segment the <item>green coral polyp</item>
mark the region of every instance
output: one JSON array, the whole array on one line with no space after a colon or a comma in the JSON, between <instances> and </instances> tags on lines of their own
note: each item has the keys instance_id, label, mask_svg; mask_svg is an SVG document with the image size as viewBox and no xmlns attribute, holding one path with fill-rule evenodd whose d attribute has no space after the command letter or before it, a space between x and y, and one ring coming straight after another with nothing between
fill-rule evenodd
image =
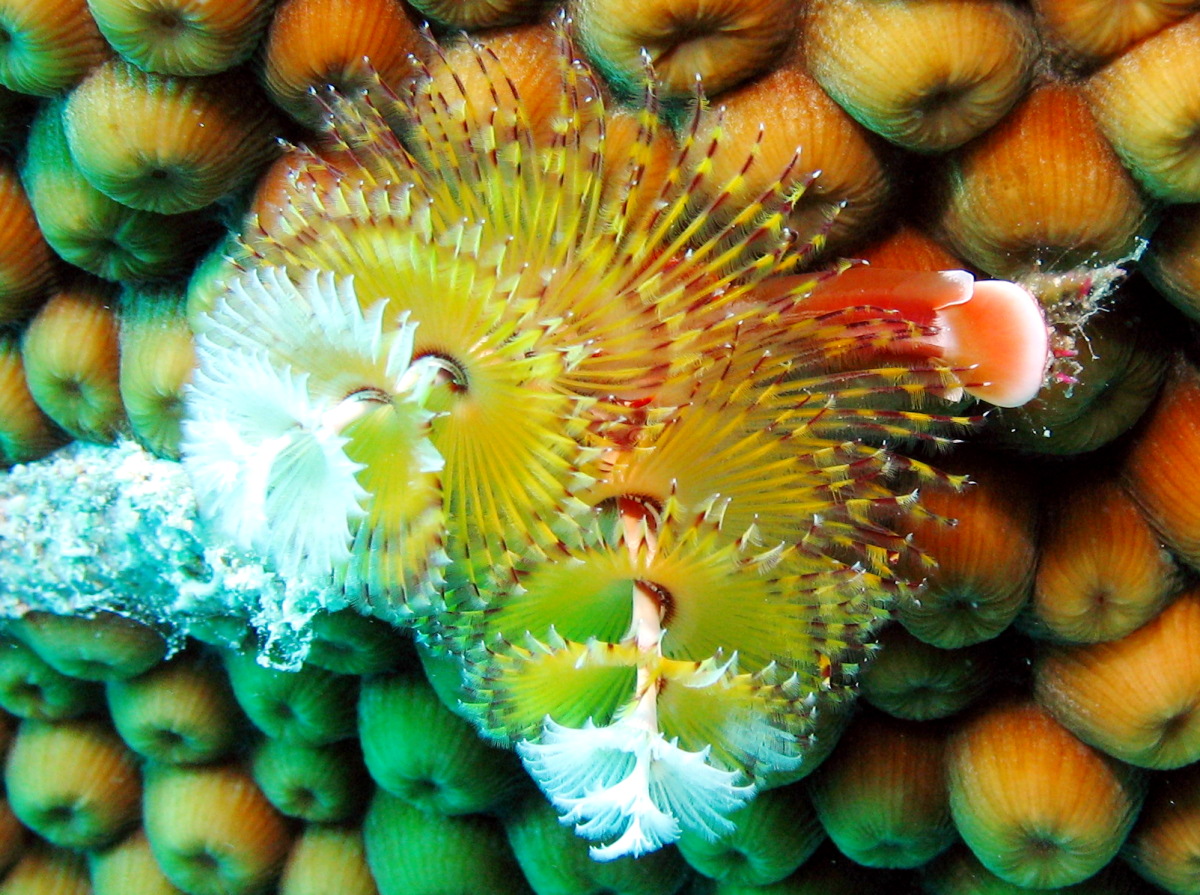
<instances>
[{"instance_id":1,"label":"green coral polyp","mask_svg":"<svg viewBox=\"0 0 1200 895\"><path fill-rule=\"evenodd\" d=\"M490 737L516 747L529 772L601 859L646 853L690 831L711 839L732 829L727 817L770 782L796 775L813 745L822 712L837 711L870 635L903 582L895 569L903 557L923 558L887 523L914 508L919 484L957 481L883 447L905 437L940 443L969 420L914 409L971 392L974 343L956 338L972 322L956 315L973 297L969 275L860 277L842 290L835 275L798 275L806 245L784 224L798 192L778 180L747 208L719 216L755 159L727 183L710 183L720 129L702 138L694 121L677 136L658 117L653 87L647 86L630 160L614 164L606 154L604 93L561 30L559 109L538 138L519 99L478 120L467 119L462 85L436 68L399 95L325 96L341 166L302 154L281 213L246 227L224 297L197 324L199 367L190 392L184 454L203 507L231 537L272 557L284 572L329 582L383 617L414 621L426 647L461 664L464 711ZM677 162L655 186L641 182L643 164L661 140L677 140ZM1032 299L1013 289L995 300L1022 305L1026 329L1045 330ZM480 69L494 79L499 63L478 47ZM1020 375L1040 379L1043 358L1031 356Z\"/></svg>"}]
</instances>

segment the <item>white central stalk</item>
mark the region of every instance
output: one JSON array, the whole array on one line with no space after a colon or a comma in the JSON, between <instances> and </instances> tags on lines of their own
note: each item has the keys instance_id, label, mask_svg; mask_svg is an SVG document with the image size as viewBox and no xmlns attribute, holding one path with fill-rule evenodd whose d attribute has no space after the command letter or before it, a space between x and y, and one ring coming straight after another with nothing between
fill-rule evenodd
<instances>
[{"instance_id":1,"label":"white central stalk","mask_svg":"<svg viewBox=\"0 0 1200 895\"><path fill-rule=\"evenodd\" d=\"M340 435L344 430L381 405L390 402L390 396L381 390L369 386L348 395L321 415L321 426L332 433Z\"/></svg>"},{"instance_id":2,"label":"white central stalk","mask_svg":"<svg viewBox=\"0 0 1200 895\"><path fill-rule=\"evenodd\" d=\"M546 716L539 739L522 741L517 748L526 767L560 812L560 818L589 839L612 841L591 847L588 853L597 861L642 855L678 840L685 827L713 841L735 829L726 816L743 806L756 789L753 783L741 783L741 773L712 763L707 745L691 751L679 745L678 738L669 739L659 727L659 696L665 683L662 648L664 621L669 616L669 597L658 591L646 565L656 552L656 515L652 509L632 498L620 498L618 507L621 517L621 535L633 566L631 622L621 646L636 645L636 689L632 704L623 705L609 724L596 725L590 718L582 727L567 727ZM708 686L694 681L682 685Z\"/></svg>"},{"instance_id":3,"label":"white central stalk","mask_svg":"<svg viewBox=\"0 0 1200 895\"><path fill-rule=\"evenodd\" d=\"M662 625L662 608L660 599L650 586L640 579L633 582L631 624L627 637L632 637L639 651L650 655L651 661L638 662L636 685L637 705L628 720L653 733L657 733L657 698L660 682L657 659L661 657ZM645 506L629 498L620 498L620 505L624 542L636 569L639 565L639 555L644 550L646 560L653 559L657 547L652 516Z\"/></svg>"}]
</instances>

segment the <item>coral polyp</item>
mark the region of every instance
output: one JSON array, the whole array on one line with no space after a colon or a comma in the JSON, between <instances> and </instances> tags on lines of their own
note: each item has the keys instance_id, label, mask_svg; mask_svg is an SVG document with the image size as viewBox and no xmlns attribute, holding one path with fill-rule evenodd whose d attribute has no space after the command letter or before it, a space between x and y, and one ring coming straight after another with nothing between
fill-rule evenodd
<instances>
[{"instance_id":1,"label":"coral polyp","mask_svg":"<svg viewBox=\"0 0 1200 895\"><path fill-rule=\"evenodd\" d=\"M710 161L725 139L720 124L697 116L677 134L661 121L649 71L634 136L622 158L608 148L606 95L559 26L558 109L536 122L494 56L476 46L470 79L449 76L439 50L422 77L403 89L324 94L334 153L299 150L277 210L245 228L225 294L201 323L183 450L202 508L233 540L272 558L284 574L328 582L377 615L413 625L428 645L462 664L465 710L488 736L516 748L535 779L602 859L649 852L691 830L710 839L730 830L728 816L775 774L793 772L804 761L819 711L841 699L893 594L907 587L899 562L924 560L893 523L920 511L919 488L959 482L893 450L897 442L945 444L972 422L953 413L964 392L1005 404L1026 401L1042 379L1047 332L1032 297L1016 288L976 287L968 275L803 274L803 264L820 237L793 233L787 222L802 189L786 167L753 199L729 211L749 171L758 174L754 151L722 181ZM462 83L491 92L493 111L480 116ZM1003 316L1018 322L990 341L971 333ZM675 160L648 177L666 142Z\"/></svg>"}]
</instances>

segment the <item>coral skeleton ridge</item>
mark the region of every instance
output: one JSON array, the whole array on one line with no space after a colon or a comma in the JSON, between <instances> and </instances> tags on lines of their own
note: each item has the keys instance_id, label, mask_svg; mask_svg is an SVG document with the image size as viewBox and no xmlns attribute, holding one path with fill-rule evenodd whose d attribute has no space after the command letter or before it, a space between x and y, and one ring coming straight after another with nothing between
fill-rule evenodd
<instances>
[{"instance_id":1,"label":"coral skeleton ridge","mask_svg":"<svg viewBox=\"0 0 1200 895\"><path fill-rule=\"evenodd\" d=\"M919 489L960 484L898 446L946 443L973 423L959 411L964 394L1019 405L1038 389L1046 359L1046 329L1033 298L1009 284L975 284L966 273L801 272L811 243L787 227L799 191L786 171L746 207L728 208L756 154L727 182L714 182L711 163L722 129L663 124L649 77L632 144L610 144L605 94L561 30L557 108L549 121L534 121L496 59L477 46L471 78L459 78L440 57L405 89L325 94L333 149L300 149L280 212L250 221L226 273L226 291L198 324L197 368L187 398L182 461L209 532L260 559L322 606L350 605L414 629L427 645L461 663L466 710L484 735L513 748L561 814L605 859L650 852L690 831L715 839L755 791L796 776L814 739L817 715L846 700L869 639L911 570L931 561L902 534L902 517L921 513ZM676 146L665 170L649 162L664 139Z\"/></svg>"}]
</instances>

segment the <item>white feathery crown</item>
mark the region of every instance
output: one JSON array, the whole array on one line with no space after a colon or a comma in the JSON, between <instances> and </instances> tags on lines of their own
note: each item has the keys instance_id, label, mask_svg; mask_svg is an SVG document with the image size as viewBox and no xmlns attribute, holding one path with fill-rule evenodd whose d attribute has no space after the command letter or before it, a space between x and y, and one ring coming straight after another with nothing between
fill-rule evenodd
<instances>
[{"instance_id":1,"label":"white feathery crown","mask_svg":"<svg viewBox=\"0 0 1200 895\"><path fill-rule=\"evenodd\" d=\"M365 515L364 503L370 496L355 478L362 466L346 456L343 430L375 401L424 397L430 379L421 363L412 364L413 324L404 316L385 322L383 301L363 312L349 277L339 279L329 272L307 271L294 284L282 269L262 268L239 274L211 314L204 333L197 338L197 370L189 391L182 452L200 504L217 528L240 545L270 557L282 575L324 578L349 559L353 523ZM422 445L420 468L437 469L441 462L431 445Z\"/></svg>"},{"instance_id":2,"label":"white feathery crown","mask_svg":"<svg viewBox=\"0 0 1200 895\"><path fill-rule=\"evenodd\" d=\"M755 785L739 783L740 774L711 765L708 749L698 752L687 751L655 729L649 729L629 714L610 724L598 727L589 719L581 729L563 726L547 716L538 742L523 741L516 746L527 770L560 812L562 823L574 823L576 833L593 840L615 837L612 842L590 848L591 857L600 861L645 854L677 840L685 828L715 839L735 828L725 816L743 806L755 793Z\"/></svg>"}]
</instances>

